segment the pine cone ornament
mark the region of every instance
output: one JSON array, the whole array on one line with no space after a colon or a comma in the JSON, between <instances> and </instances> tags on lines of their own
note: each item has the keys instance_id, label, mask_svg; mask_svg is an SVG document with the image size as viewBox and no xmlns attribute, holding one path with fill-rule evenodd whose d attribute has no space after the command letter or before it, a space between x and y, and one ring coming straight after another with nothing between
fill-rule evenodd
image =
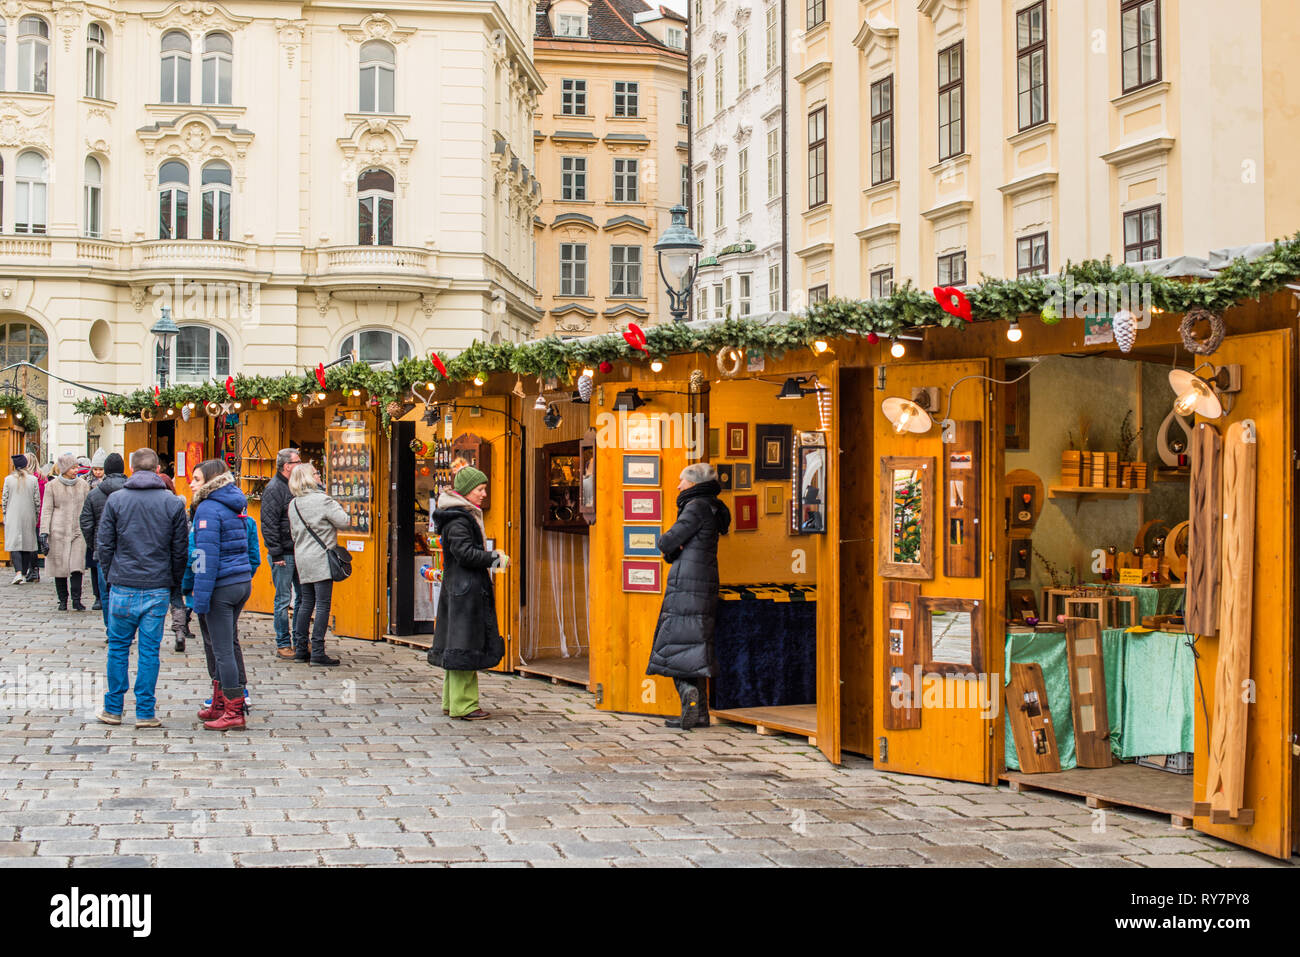
<instances>
[{"instance_id":1,"label":"pine cone ornament","mask_svg":"<svg viewBox=\"0 0 1300 957\"><path fill-rule=\"evenodd\" d=\"M578 391L583 402L589 402L592 397L594 389L594 381L592 377L588 376L580 376L577 383Z\"/></svg>"},{"instance_id":2,"label":"pine cone ornament","mask_svg":"<svg viewBox=\"0 0 1300 957\"><path fill-rule=\"evenodd\" d=\"M1137 331L1136 326L1136 316L1129 310L1121 309L1114 316L1112 322L1115 340L1121 352L1126 353L1130 352L1136 340Z\"/></svg>"},{"instance_id":3,"label":"pine cone ornament","mask_svg":"<svg viewBox=\"0 0 1300 957\"><path fill-rule=\"evenodd\" d=\"M704 374L701 370L697 369L692 371L689 378L689 391L692 393L698 393L701 389L705 380Z\"/></svg>"},{"instance_id":4,"label":"pine cone ornament","mask_svg":"<svg viewBox=\"0 0 1300 957\"><path fill-rule=\"evenodd\" d=\"M183 422L188 422L191 417L191 411L188 402L181 405L180 415Z\"/></svg>"}]
</instances>

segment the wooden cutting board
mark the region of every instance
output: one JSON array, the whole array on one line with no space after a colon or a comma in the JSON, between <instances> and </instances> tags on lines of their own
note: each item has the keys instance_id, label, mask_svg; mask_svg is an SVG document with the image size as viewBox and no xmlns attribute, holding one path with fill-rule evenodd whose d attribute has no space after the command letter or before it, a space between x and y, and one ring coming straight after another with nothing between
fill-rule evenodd
<instances>
[{"instance_id":1,"label":"wooden cutting board","mask_svg":"<svg viewBox=\"0 0 1300 957\"><path fill-rule=\"evenodd\" d=\"M1202 422L1193 430L1189 512L1189 539L1187 556L1185 606L1187 633L1211 636L1218 630L1220 563L1220 493L1222 477L1220 436L1214 427Z\"/></svg>"},{"instance_id":2,"label":"wooden cutting board","mask_svg":"<svg viewBox=\"0 0 1300 957\"><path fill-rule=\"evenodd\" d=\"M1060 770L1059 754L1041 667L1035 663L1013 663L1010 667L1010 682L1006 689L1006 707L1022 772L1027 773L1055 772Z\"/></svg>"}]
</instances>

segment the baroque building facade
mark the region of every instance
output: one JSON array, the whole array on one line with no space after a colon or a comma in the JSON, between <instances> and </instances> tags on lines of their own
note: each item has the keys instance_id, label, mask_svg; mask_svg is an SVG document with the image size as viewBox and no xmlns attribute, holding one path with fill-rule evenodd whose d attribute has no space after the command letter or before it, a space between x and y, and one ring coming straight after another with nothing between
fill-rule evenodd
<instances>
[{"instance_id":1,"label":"baroque building facade","mask_svg":"<svg viewBox=\"0 0 1300 957\"><path fill-rule=\"evenodd\" d=\"M3 0L0 4L4 68L0 107L0 366L27 359L61 377L115 393L167 381L204 381L237 373L275 375L357 351L364 362L394 361L440 348L455 353L475 339L516 341L531 337L539 317L534 301L531 225L540 195L528 125L543 85L531 61L533 9L529 0L418 2L199 2ZM43 397L41 375L27 372L19 385L45 404L42 457L120 443L120 424L75 415L72 406L86 391L53 381ZM150 329L164 305L181 328L165 368Z\"/></svg>"}]
</instances>

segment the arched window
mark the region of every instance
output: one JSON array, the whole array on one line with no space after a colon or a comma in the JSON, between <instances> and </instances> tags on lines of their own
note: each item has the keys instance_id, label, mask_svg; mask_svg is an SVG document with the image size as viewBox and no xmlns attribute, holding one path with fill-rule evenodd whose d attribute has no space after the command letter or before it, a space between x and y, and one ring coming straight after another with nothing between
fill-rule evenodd
<instances>
[{"instance_id":1,"label":"arched window","mask_svg":"<svg viewBox=\"0 0 1300 957\"><path fill-rule=\"evenodd\" d=\"M84 170L84 233L87 237L98 238L102 236L102 166L94 156L88 156L85 161Z\"/></svg>"},{"instance_id":2,"label":"arched window","mask_svg":"<svg viewBox=\"0 0 1300 957\"><path fill-rule=\"evenodd\" d=\"M393 48L384 41L372 40L363 44L360 53L360 84L359 111L365 113L394 113L395 55Z\"/></svg>"},{"instance_id":3,"label":"arched window","mask_svg":"<svg viewBox=\"0 0 1300 957\"><path fill-rule=\"evenodd\" d=\"M230 374L230 341L220 332L210 326L200 325L183 325L171 348L168 382L175 384L202 384L214 378L222 379ZM155 344L155 375L159 381L164 367L161 344Z\"/></svg>"},{"instance_id":4,"label":"arched window","mask_svg":"<svg viewBox=\"0 0 1300 957\"><path fill-rule=\"evenodd\" d=\"M202 174L201 200L202 204L202 238L229 241L231 233L231 171L229 166L223 162L213 162L203 167Z\"/></svg>"},{"instance_id":5,"label":"arched window","mask_svg":"<svg viewBox=\"0 0 1300 957\"><path fill-rule=\"evenodd\" d=\"M87 29L86 64L86 97L101 99L106 98L105 88L107 49L107 36L105 28L100 23L91 23Z\"/></svg>"},{"instance_id":6,"label":"arched window","mask_svg":"<svg viewBox=\"0 0 1300 957\"><path fill-rule=\"evenodd\" d=\"M184 31L170 31L163 36L161 47L161 89L160 102L165 103L190 103L191 39Z\"/></svg>"},{"instance_id":7,"label":"arched window","mask_svg":"<svg viewBox=\"0 0 1300 957\"><path fill-rule=\"evenodd\" d=\"M48 354L48 340L46 334L38 325L22 320L12 320L0 323L0 356L4 357L4 365L20 362L29 362L42 368L47 368Z\"/></svg>"},{"instance_id":8,"label":"arched window","mask_svg":"<svg viewBox=\"0 0 1300 957\"><path fill-rule=\"evenodd\" d=\"M180 161L171 160L162 164L159 173L159 239L188 239L188 206L189 174L188 167Z\"/></svg>"},{"instance_id":9,"label":"arched window","mask_svg":"<svg viewBox=\"0 0 1300 957\"><path fill-rule=\"evenodd\" d=\"M18 155L16 173L16 200L15 233L46 234L47 210L47 161L40 153L29 150Z\"/></svg>"},{"instance_id":10,"label":"arched window","mask_svg":"<svg viewBox=\"0 0 1300 957\"><path fill-rule=\"evenodd\" d=\"M364 171L358 178L358 245L393 245L394 191L393 175L384 169L372 168Z\"/></svg>"},{"instance_id":11,"label":"arched window","mask_svg":"<svg viewBox=\"0 0 1300 957\"><path fill-rule=\"evenodd\" d=\"M224 33L214 32L207 34L204 38L202 65L202 103L216 105L230 105L232 101L232 64L233 46L231 37Z\"/></svg>"},{"instance_id":12,"label":"arched window","mask_svg":"<svg viewBox=\"0 0 1300 957\"><path fill-rule=\"evenodd\" d=\"M2 17L0 17L0 89L3 89L6 61L7 39L7 21Z\"/></svg>"},{"instance_id":13,"label":"arched window","mask_svg":"<svg viewBox=\"0 0 1300 957\"><path fill-rule=\"evenodd\" d=\"M45 20L37 16L25 16L19 22L19 65L18 74L19 92L49 93L48 67L49 63L49 27Z\"/></svg>"},{"instance_id":14,"label":"arched window","mask_svg":"<svg viewBox=\"0 0 1300 957\"><path fill-rule=\"evenodd\" d=\"M402 336L386 330L364 330L346 337L340 349L340 357L348 357L355 348L358 352L358 360L372 365L384 362L394 362L411 357L413 351L410 342Z\"/></svg>"}]
</instances>

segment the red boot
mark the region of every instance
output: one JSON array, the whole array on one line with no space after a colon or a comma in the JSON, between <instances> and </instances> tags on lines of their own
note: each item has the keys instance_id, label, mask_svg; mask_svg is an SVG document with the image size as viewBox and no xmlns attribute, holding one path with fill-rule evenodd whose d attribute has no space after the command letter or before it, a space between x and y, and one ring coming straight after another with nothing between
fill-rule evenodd
<instances>
[{"instance_id":1,"label":"red boot","mask_svg":"<svg viewBox=\"0 0 1300 957\"><path fill-rule=\"evenodd\" d=\"M198 718L205 721L216 719L225 712L226 700L222 691L219 680L214 680L212 698L209 706L202 708L198 713Z\"/></svg>"},{"instance_id":2,"label":"red boot","mask_svg":"<svg viewBox=\"0 0 1300 957\"><path fill-rule=\"evenodd\" d=\"M232 728L245 728L244 707L244 699L242 696L237 698L225 698L225 708L223 714L214 720L204 722L205 727L211 730L218 730L222 731Z\"/></svg>"}]
</instances>

